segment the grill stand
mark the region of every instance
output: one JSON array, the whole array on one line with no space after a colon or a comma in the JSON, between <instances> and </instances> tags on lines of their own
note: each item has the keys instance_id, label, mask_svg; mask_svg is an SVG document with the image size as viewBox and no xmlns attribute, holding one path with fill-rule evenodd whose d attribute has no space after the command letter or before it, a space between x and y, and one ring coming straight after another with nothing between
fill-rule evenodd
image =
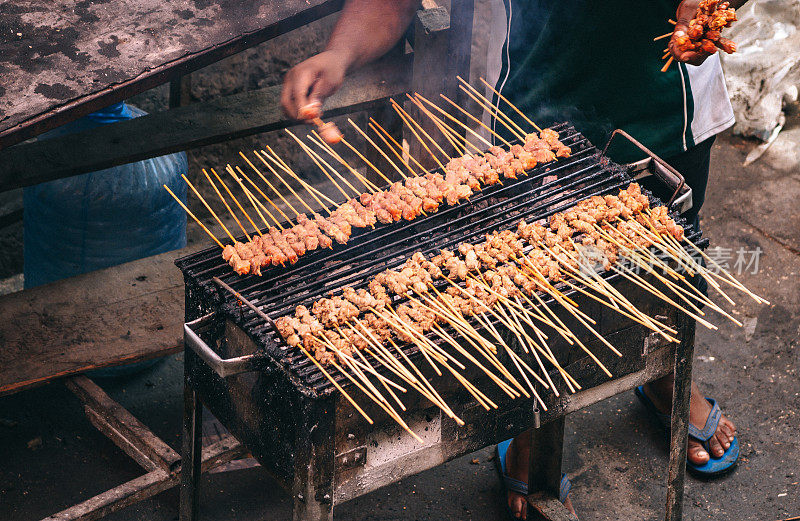
<instances>
[{"instance_id":1,"label":"grill stand","mask_svg":"<svg viewBox=\"0 0 800 521\"><path fill-rule=\"evenodd\" d=\"M695 329L693 321L684 314L677 314L678 330L685 332L681 342L674 351L674 382L671 416L671 427L665 521L678 521L682 519L682 513L688 437L688 424L691 390L691 378ZM537 428L535 426L531 433L531 455L529 471L529 495L527 499L530 506L548 521L577 521L576 517L569 512L558 499L560 486L565 417L561 416ZM603 391L598 388L584 391L592 402L604 400ZM596 398L592 394L601 394Z\"/></svg>"},{"instance_id":2,"label":"grill stand","mask_svg":"<svg viewBox=\"0 0 800 521\"><path fill-rule=\"evenodd\" d=\"M363 467L368 454L360 449L342 451L342 436L351 426L342 431L341 401L333 397L318 399L303 397L298 401L290 400L296 424L293 432L287 423L279 423L271 428L291 432L291 477L286 485L293 497L295 521L332 521L334 499L345 501L397 480L404 475L418 472L531 428L530 494L528 498L531 508L550 521L575 520L557 499L560 482L565 415L674 372L675 380L672 413L673 418L667 488L665 521L681 520L695 321L676 312L659 318L674 324L681 338L680 344L664 344L655 333L624 328L608 337L626 354L612 370L620 376L609 381L599 380L576 394L553 400L545 413L525 406L499 412L498 416L466 416L468 425L461 430L441 419L441 437L416 452L400 445L395 451L409 451L396 456L389 466L404 469L395 471L382 466L360 476L367 485L353 488L352 483L338 481L342 469ZM229 397L240 396L243 390L227 383L253 374L253 367L224 377L225 368L212 369L198 351L191 334L186 336L184 434L180 521L196 521L198 511L198 484L202 469L200 460L202 412L201 395L206 403L237 436L254 436L253 425L261 429L270 418L261 417L245 405L237 414L220 407ZM263 468L273 473L269 460L276 457L274 453L264 453L262 447L253 452L262 454ZM245 388L256 404L262 399L257 388ZM266 378L270 389L275 384L268 373L255 378ZM565 368L571 371L580 371L581 361ZM187 325L200 323L210 321L208 316ZM358 432L357 437L370 430Z\"/></svg>"}]
</instances>

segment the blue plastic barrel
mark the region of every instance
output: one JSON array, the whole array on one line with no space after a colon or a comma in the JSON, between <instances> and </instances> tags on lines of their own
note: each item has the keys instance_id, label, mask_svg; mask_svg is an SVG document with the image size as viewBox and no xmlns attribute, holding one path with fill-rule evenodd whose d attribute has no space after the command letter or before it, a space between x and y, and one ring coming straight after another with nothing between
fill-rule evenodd
<instances>
[{"instance_id":1,"label":"blue plastic barrel","mask_svg":"<svg viewBox=\"0 0 800 521\"><path fill-rule=\"evenodd\" d=\"M186 186L180 176L188 170L186 154L181 152L24 188L24 286L28 288L184 247L186 243L186 215L161 185L167 184L185 203L187 195ZM144 111L121 102L42 135L38 139L47 139L145 115Z\"/></svg>"}]
</instances>

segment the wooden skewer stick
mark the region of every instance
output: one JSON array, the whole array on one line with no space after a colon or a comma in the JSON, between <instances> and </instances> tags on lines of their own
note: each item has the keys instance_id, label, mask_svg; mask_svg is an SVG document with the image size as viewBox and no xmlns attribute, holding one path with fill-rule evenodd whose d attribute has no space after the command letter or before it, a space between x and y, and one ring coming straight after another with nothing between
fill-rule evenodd
<instances>
[{"instance_id":1,"label":"wooden skewer stick","mask_svg":"<svg viewBox=\"0 0 800 521\"><path fill-rule=\"evenodd\" d=\"M370 123L373 127L373 130L377 132L386 145L393 151L398 158L408 169L414 176L421 175L409 166L403 157L404 149L402 145L396 141L396 139L374 119L370 116ZM421 172L425 172L426 169L412 156L409 153L408 158L415 163ZM390 146L386 139L387 138L390 140L394 146ZM381 131L379 134L376 129Z\"/></svg>"},{"instance_id":2,"label":"wooden skewer stick","mask_svg":"<svg viewBox=\"0 0 800 521\"><path fill-rule=\"evenodd\" d=\"M504 101L538 132L543 130L537 125L525 114L515 105L512 103L504 96L485 80L481 76L480 81L489 88L492 92L498 96L500 100Z\"/></svg>"},{"instance_id":3,"label":"wooden skewer stick","mask_svg":"<svg viewBox=\"0 0 800 521\"><path fill-rule=\"evenodd\" d=\"M671 37L673 34L673 32L670 32L653 38L653 41L655 41L666 38Z\"/></svg>"},{"instance_id":4,"label":"wooden skewer stick","mask_svg":"<svg viewBox=\"0 0 800 521\"><path fill-rule=\"evenodd\" d=\"M197 223L219 246L220 248L224 248L224 246L219 239L217 239L214 235L195 215L174 193L165 183L163 186L178 203Z\"/></svg>"},{"instance_id":5,"label":"wooden skewer stick","mask_svg":"<svg viewBox=\"0 0 800 521\"><path fill-rule=\"evenodd\" d=\"M221 178L212 167L211 171L215 176L217 180L223 187L239 209L245 216L250 223L259 235L261 235L259 228L255 224L253 220L245 210L238 200Z\"/></svg>"},{"instance_id":6,"label":"wooden skewer stick","mask_svg":"<svg viewBox=\"0 0 800 521\"><path fill-rule=\"evenodd\" d=\"M504 346L506 352L536 399L545 411L548 409L536 391L534 387L523 370L523 366L527 368L531 374L535 376L541 381L542 381L535 372L522 361L516 353L509 347L495 327L492 325L490 320L482 313L474 315L480 322L480 316L484 319L483 323L499 343Z\"/></svg>"},{"instance_id":7,"label":"wooden skewer stick","mask_svg":"<svg viewBox=\"0 0 800 521\"><path fill-rule=\"evenodd\" d=\"M444 166L439 159L428 147L426 143L420 136L416 131L415 127L410 121L406 119L405 115L401 111L399 106L393 101L392 106L409 129L414 135L417 140L439 166L443 170L445 170ZM426 169L420 165L420 166L423 169L420 171L425 172ZM414 157L409 154L409 157Z\"/></svg>"},{"instance_id":8,"label":"wooden skewer stick","mask_svg":"<svg viewBox=\"0 0 800 521\"><path fill-rule=\"evenodd\" d=\"M495 116L502 116L501 123L503 118L516 129L516 131L520 134L519 139L524 141L524 136L528 133L521 128L521 126L514 121L512 117L500 109L500 101L505 101L527 119L527 117L509 103L507 99L505 98L490 85L487 84L483 78L480 78L494 93L498 95L498 101L496 105L482 92L475 88L462 78L458 77L463 86L466 86L474 95L478 96L481 100L495 111ZM540 130L532 121L528 121L535 129Z\"/></svg>"},{"instance_id":9,"label":"wooden skewer stick","mask_svg":"<svg viewBox=\"0 0 800 521\"><path fill-rule=\"evenodd\" d=\"M414 371L418 377L421 384L424 384L431 394L437 398L439 403L441 403L445 408L446 413L458 424L462 426L466 424L459 418L446 403L427 379L425 379L421 372L396 343L389 337L388 341L406 362Z\"/></svg>"},{"instance_id":10,"label":"wooden skewer stick","mask_svg":"<svg viewBox=\"0 0 800 521\"><path fill-rule=\"evenodd\" d=\"M701 310L691 301L690 301L675 289L670 281L662 277L645 262L640 262L636 257L632 255L633 251L620 243L617 240L606 233L598 226L595 223L594 226L600 235L604 239L617 245L621 254L625 255L626 251L631 254L626 256L626 257L650 273L656 278L663 283L696 312L703 316L706 314Z\"/></svg>"},{"instance_id":11,"label":"wooden skewer stick","mask_svg":"<svg viewBox=\"0 0 800 521\"><path fill-rule=\"evenodd\" d=\"M524 132L516 129L520 127L518 127L512 120L506 121L506 116L499 111L494 111L494 105L490 104L486 104L474 95L466 88L462 84L458 87L478 104L485 111L495 118L498 122L509 130L513 136L522 141L524 140Z\"/></svg>"},{"instance_id":12,"label":"wooden skewer stick","mask_svg":"<svg viewBox=\"0 0 800 521\"><path fill-rule=\"evenodd\" d=\"M537 354L537 349L532 346L531 347L530 351L538 362L543 373L547 383L544 383L539 375L528 368L532 376L534 376L545 388L553 391L555 396L558 398L559 394L554 385ZM501 305L498 310L507 320L515 322L519 330L523 330L524 329L517 317L509 314ZM526 377L524 378L529 385L533 394L546 410L546 407L536 391L534 386L530 385L530 381ZM513 332L522 346L524 344L521 337L515 330Z\"/></svg>"},{"instance_id":13,"label":"wooden skewer stick","mask_svg":"<svg viewBox=\"0 0 800 521\"><path fill-rule=\"evenodd\" d=\"M437 351L432 349L435 345L422 335L410 326L404 324L399 327L411 337L420 340L415 342L423 354L436 357L438 362L452 374L478 402L487 410L491 407L496 409L499 407L448 364L446 359ZM393 323L385 317L381 317L391 324Z\"/></svg>"},{"instance_id":14,"label":"wooden skewer stick","mask_svg":"<svg viewBox=\"0 0 800 521\"><path fill-rule=\"evenodd\" d=\"M485 373L503 390L513 398L521 396L516 391L484 366L469 353L459 344L443 329L439 325L434 325L434 331L449 344L453 346L455 349L481 369ZM409 296L410 300L419 304L419 305L428 309L447 322L453 325L453 319L446 314L442 313L440 308L433 308L418 300L413 297ZM454 326L457 331L461 331L460 330Z\"/></svg>"},{"instance_id":15,"label":"wooden skewer stick","mask_svg":"<svg viewBox=\"0 0 800 521\"><path fill-rule=\"evenodd\" d=\"M216 214L206 201L200 194L197 190L184 174L181 174L181 176L187 184L215 219L220 225L231 240L232 240L235 244L236 240L228 229L225 225Z\"/></svg>"},{"instance_id":16,"label":"wooden skewer stick","mask_svg":"<svg viewBox=\"0 0 800 521\"><path fill-rule=\"evenodd\" d=\"M363 184L366 190L372 193L376 193L380 191L379 187L361 174L354 168L343 158L313 130L305 137L328 153L331 157L336 158L338 162L346 167L351 174ZM361 191L355 188L336 170L332 167L321 157L315 153L318 159L330 169L341 180L350 187L354 189L357 193L356 198L360 197ZM343 137L342 142L345 141ZM349 142L346 144L349 146Z\"/></svg>"},{"instance_id":17,"label":"wooden skewer stick","mask_svg":"<svg viewBox=\"0 0 800 521\"><path fill-rule=\"evenodd\" d=\"M244 154L243 155L240 150L240 154L248 164L262 179L290 210L295 213L296 216L299 216L299 213L294 206L290 204L271 182L262 174ZM291 221L286 214L265 195L259 189L259 191L270 203L275 209L279 211L284 218L291 224ZM274 175L278 173L273 171Z\"/></svg>"},{"instance_id":18,"label":"wooden skewer stick","mask_svg":"<svg viewBox=\"0 0 800 521\"><path fill-rule=\"evenodd\" d=\"M521 395L517 392L496 375L484 366L465 349L449 334L442 328L435 324L432 331L450 345L463 356L473 363L483 372L503 391L510 397L513 399Z\"/></svg>"},{"instance_id":19,"label":"wooden skewer stick","mask_svg":"<svg viewBox=\"0 0 800 521\"><path fill-rule=\"evenodd\" d=\"M406 411L406 407L390 386L395 387L402 392L407 393L406 389L380 374L375 369L358 349L353 349L356 356L360 358L360 362L355 357L349 356L340 350L336 351L348 364L354 372L360 376L370 389L389 406L388 402L383 398L378 390L371 383L364 371L366 371L377 379L385 389L388 394L394 399L402 411ZM337 330L344 338L344 335L336 325Z\"/></svg>"},{"instance_id":20,"label":"wooden skewer stick","mask_svg":"<svg viewBox=\"0 0 800 521\"><path fill-rule=\"evenodd\" d=\"M617 302L632 313L638 316L643 321L651 324L650 328L654 331L661 329L676 335L677 331L657 320L647 315L639 310L613 286L611 285L590 267L587 267L586 272L577 269L565 264L579 281L580 280L600 293ZM579 258L577 258L560 245L556 245L562 252L580 265L582 265ZM554 258L558 259L555 253L545 246L545 248Z\"/></svg>"},{"instance_id":21,"label":"wooden skewer stick","mask_svg":"<svg viewBox=\"0 0 800 521\"><path fill-rule=\"evenodd\" d=\"M297 200L306 207L309 211L313 213L314 211L294 190L283 178L276 170L272 170L274 176L275 175L283 185L287 187ZM258 168L256 168L246 155L239 151L240 155L257 174L261 174ZM258 156L258 153L254 150L255 155ZM243 176L247 179L246 175L242 173ZM299 214L295 209L295 213L299 215Z\"/></svg>"},{"instance_id":22,"label":"wooden skewer stick","mask_svg":"<svg viewBox=\"0 0 800 521\"><path fill-rule=\"evenodd\" d=\"M619 235L632 244L638 253L635 259L632 255L628 257L648 272L660 280L675 293L679 292L689 296L697 301L707 305L712 309L729 319L740 327L744 325L725 311L705 295L704 295L692 284L673 270L670 266L654 255L650 249L641 247L624 234ZM672 273L677 280L683 281L688 290L680 285L664 279L650 265L658 266L664 270ZM614 240L607 234L603 234L608 237L608 240ZM692 307L699 311L694 305Z\"/></svg>"},{"instance_id":23,"label":"wooden skewer stick","mask_svg":"<svg viewBox=\"0 0 800 521\"><path fill-rule=\"evenodd\" d=\"M374 183L362 175L343 158L312 129L312 135L308 135L305 137L328 153L332 157L345 167L352 175L362 183L367 190L374 193L380 191L380 188ZM346 145L352 150L354 149L347 141ZM342 180L352 187L343 177ZM331 167L325 163L329 168ZM334 172L338 175L338 172ZM344 138L342 140L344 143Z\"/></svg>"},{"instance_id":24,"label":"wooden skewer stick","mask_svg":"<svg viewBox=\"0 0 800 521\"><path fill-rule=\"evenodd\" d=\"M265 150L259 152L254 150L255 155L272 171L273 169L269 163L265 160L266 157L287 174L300 183L326 212L330 214L331 212L327 207L317 196L322 197L330 204L338 208L339 206L337 203L298 176L268 145Z\"/></svg>"},{"instance_id":25,"label":"wooden skewer stick","mask_svg":"<svg viewBox=\"0 0 800 521\"><path fill-rule=\"evenodd\" d=\"M263 206L254 196L252 192L246 187L240 177L236 175L236 171L228 163L225 170L237 183L245 194L254 209L264 223L267 230L271 226L269 222L266 221L258 206L260 204ZM239 166L237 164L236 169L243 177L246 177ZM259 232L262 236L264 235Z\"/></svg>"},{"instance_id":26,"label":"wooden skewer stick","mask_svg":"<svg viewBox=\"0 0 800 521\"><path fill-rule=\"evenodd\" d=\"M532 294L539 304L548 313L552 316L555 322L550 321L550 326L555 330L567 341L569 345L574 345L577 341L580 345L580 341L576 336L541 299L535 290ZM546 343L542 342L544 349L539 352L558 370L571 392L575 393L575 388L580 389L581 387L575 379L565 370L561 366L558 362L554 354ZM537 308L524 292L519 293L527 303L533 308ZM531 277L522 270L518 270L525 276L533 281ZM575 337L575 342L571 339ZM534 329L535 333L538 330Z\"/></svg>"},{"instance_id":27,"label":"wooden skewer stick","mask_svg":"<svg viewBox=\"0 0 800 521\"><path fill-rule=\"evenodd\" d=\"M280 221L260 202L257 198L253 197L253 201L255 201L267 215L269 215L272 220L276 226L281 227ZM237 165L237 169L242 176L266 199L268 199L266 196L260 189L249 177L245 175L241 169ZM269 229L270 225L265 222L265 223Z\"/></svg>"},{"instance_id":28,"label":"wooden skewer stick","mask_svg":"<svg viewBox=\"0 0 800 521\"><path fill-rule=\"evenodd\" d=\"M559 297L559 293L553 292L549 294L554 297L558 302L580 322L617 355L622 357L622 354L615 348L578 315L574 313L574 309ZM580 341L579 345L601 369L607 376L612 377L611 373L601 361ZM549 282L532 262L529 262L530 267L534 271L541 282L542 287L550 286ZM579 339L575 336L576 341Z\"/></svg>"},{"instance_id":29,"label":"wooden skewer stick","mask_svg":"<svg viewBox=\"0 0 800 521\"><path fill-rule=\"evenodd\" d=\"M684 237L684 240L711 264L717 268L726 277L717 277L722 280L746 293L758 302L768 305L770 305L770 302L751 291L735 278L726 270L688 239ZM713 272L706 270L713 275L717 275Z\"/></svg>"},{"instance_id":30,"label":"wooden skewer stick","mask_svg":"<svg viewBox=\"0 0 800 521\"><path fill-rule=\"evenodd\" d=\"M405 430L420 443L422 443L422 439L412 431L399 415L377 391L373 386L372 388L376 394L374 395L362 385L352 376L335 362L331 360L331 364L336 368L355 385L366 395L376 403L380 407ZM365 376L363 377L367 383L368 381ZM354 373L358 372L353 369Z\"/></svg>"},{"instance_id":31,"label":"wooden skewer stick","mask_svg":"<svg viewBox=\"0 0 800 521\"><path fill-rule=\"evenodd\" d=\"M323 173L345 197L345 201L350 200L353 196L343 190L341 186L337 183L326 169L322 165L319 160L322 159L290 131L287 129L286 131L298 144L301 148L312 160ZM351 188L355 193L359 194L360 192L351 186Z\"/></svg>"},{"instance_id":32,"label":"wooden skewer stick","mask_svg":"<svg viewBox=\"0 0 800 521\"><path fill-rule=\"evenodd\" d=\"M663 54L661 59L663 60L667 58L670 54L670 52L668 51Z\"/></svg>"},{"instance_id":33,"label":"wooden skewer stick","mask_svg":"<svg viewBox=\"0 0 800 521\"><path fill-rule=\"evenodd\" d=\"M362 160L366 164L375 172L381 177L390 183L383 173L359 151L348 141L342 138L342 142ZM376 184L363 177L359 172L357 176L366 180L373 189L375 193L381 190ZM354 173L358 172L356 169L351 169Z\"/></svg>"},{"instance_id":34,"label":"wooden skewer stick","mask_svg":"<svg viewBox=\"0 0 800 521\"><path fill-rule=\"evenodd\" d=\"M672 24L673 25L677 25L677 22L671 19L668 19L668 23Z\"/></svg>"},{"instance_id":35,"label":"wooden skewer stick","mask_svg":"<svg viewBox=\"0 0 800 521\"><path fill-rule=\"evenodd\" d=\"M398 415L389 404L388 400L385 399L360 368L361 362L337 348L330 340L325 333L321 333L317 338L326 344L327 348L337 355L342 362L353 372L370 391L370 393L364 392L374 396L378 402L385 404L392 411L386 410L393 418ZM346 372L333 360L330 361L332 365L346 376L348 376ZM382 376L377 373L379 377L379 381ZM368 363L365 367L371 367Z\"/></svg>"},{"instance_id":36,"label":"wooden skewer stick","mask_svg":"<svg viewBox=\"0 0 800 521\"><path fill-rule=\"evenodd\" d=\"M516 137L523 142L526 132L518 125L506 114L502 111L470 84L462 79L460 79L462 84L459 88L491 115L504 126Z\"/></svg>"},{"instance_id":37,"label":"wooden skewer stick","mask_svg":"<svg viewBox=\"0 0 800 521\"><path fill-rule=\"evenodd\" d=\"M673 61L674 60L674 56L670 56L665 65L661 68L661 73L666 72L669 67Z\"/></svg>"},{"instance_id":38,"label":"wooden skewer stick","mask_svg":"<svg viewBox=\"0 0 800 521\"><path fill-rule=\"evenodd\" d=\"M382 141L388 150L390 150L397 159L403 164L413 177L417 177L419 173L413 169L403 157L403 150L401 147L399 152L395 147L390 144L384 136L372 122L369 122L368 128L372 129ZM402 175L404 180L408 180L408 176L403 173Z\"/></svg>"},{"instance_id":39,"label":"wooden skewer stick","mask_svg":"<svg viewBox=\"0 0 800 521\"><path fill-rule=\"evenodd\" d=\"M382 375L375 370L366 359L359 360L354 357L339 350L338 354L347 359L361 368L372 374L379 380L395 388L402 393L406 393L407 389ZM343 338L347 338L347 337L338 325L334 324L335 329ZM354 347L353 352L360 355L360 351Z\"/></svg>"},{"instance_id":40,"label":"wooden skewer stick","mask_svg":"<svg viewBox=\"0 0 800 521\"><path fill-rule=\"evenodd\" d=\"M226 170L234 179L237 182L255 211L261 219L265 226L265 230L269 229L271 225L266 220L257 205L254 198L251 193L229 165L227 165ZM258 230L259 235L263 237L263 233Z\"/></svg>"},{"instance_id":41,"label":"wooden skewer stick","mask_svg":"<svg viewBox=\"0 0 800 521\"><path fill-rule=\"evenodd\" d=\"M407 177L404 173L373 140L369 137L365 131L364 131L349 118L348 117L348 122L376 149L403 178L403 179L407 179ZM387 182L390 186L392 183L384 174L376 170L379 176L380 176Z\"/></svg>"},{"instance_id":42,"label":"wooden skewer stick","mask_svg":"<svg viewBox=\"0 0 800 521\"><path fill-rule=\"evenodd\" d=\"M435 405L439 407L450 417L463 425L463 421L458 418L425 378L418 369L394 343L389 338L389 342L397 349L401 356L417 375L415 376L396 358L391 353L370 331L368 327L362 322L358 318L354 318L355 323L367 334L371 340L371 345L375 348L376 352L380 353L389 364L395 367L397 374ZM348 324L357 334L366 339L359 330Z\"/></svg>"},{"instance_id":43,"label":"wooden skewer stick","mask_svg":"<svg viewBox=\"0 0 800 521\"><path fill-rule=\"evenodd\" d=\"M450 120L463 127L468 132L474 136L488 147L492 147L491 143L477 133L467 125L450 114L437 105L415 92L416 97L436 110ZM483 155L483 151L479 147L475 146L472 142L466 139L466 136L460 136L456 130L439 118L434 118L443 126L455 135L459 136L463 140L465 144L469 144L478 154ZM431 118L433 115L428 109L422 109L422 104L418 101L416 101L419 107L427 113ZM409 98L413 100L414 102L414 98Z\"/></svg>"},{"instance_id":44,"label":"wooden skewer stick","mask_svg":"<svg viewBox=\"0 0 800 521\"><path fill-rule=\"evenodd\" d=\"M421 133L427 137L440 151L445 157L447 161L453 159L443 151L438 145L422 128L419 124L411 118L408 114L397 102L390 98L393 107L407 125L419 142L434 159L436 163L440 166L442 170L445 170L444 165L440 162L438 158L428 147L425 142L420 136L415 129L419 129Z\"/></svg>"},{"instance_id":45,"label":"wooden skewer stick","mask_svg":"<svg viewBox=\"0 0 800 521\"><path fill-rule=\"evenodd\" d=\"M323 374L336 388L370 424L374 424L373 421L356 402L335 380L313 356L305 350L302 346L297 346L306 357L310 359Z\"/></svg>"},{"instance_id":46,"label":"wooden skewer stick","mask_svg":"<svg viewBox=\"0 0 800 521\"><path fill-rule=\"evenodd\" d=\"M511 144L499 134L493 130L481 120L473 115L465 109L458 105L444 94L440 94L441 99L442 98L464 114L502 142L508 147L510 148Z\"/></svg>"},{"instance_id":47,"label":"wooden skewer stick","mask_svg":"<svg viewBox=\"0 0 800 521\"><path fill-rule=\"evenodd\" d=\"M431 120L440 132L450 144L453 148L456 154L465 155L469 151L466 147L466 139L448 125L445 124L444 121L437 117L422 105L418 99L407 94L408 99L425 115Z\"/></svg>"},{"instance_id":48,"label":"wooden skewer stick","mask_svg":"<svg viewBox=\"0 0 800 521\"><path fill-rule=\"evenodd\" d=\"M547 359L551 359L553 365L561 370L552 353L548 351L551 355L549 358L542 347L547 348L547 344L542 337L544 335L533 323L528 317L514 310L515 306L523 311L528 312L519 302L519 299L515 302L501 295L493 290L481 273L481 282L473 277L472 280L481 285L483 289L494 294L498 299L498 304L503 303L508 310L504 310L502 305L497 305L498 312L502 314L507 323L512 323L516 325L516 329L510 328L517 338L520 344L525 347L526 343L517 331L524 332L524 326L520 322L520 318L524 321L532 328L534 332L539 338L541 345L537 343L526 334L525 337L529 339L530 350L545 376L548 383L546 384L542 382L538 375L533 375L547 388L551 388L557 398L559 395L558 391L550 378L539 357L537 351L540 351ZM569 380L565 378L567 385L571 387ZM524 296L524 292L520 291L520 294ZM532 313L527 313L534 317ZM575 392L573 388L571 392Z\"/></svg>"},{"instance_id":49,"label":"wooden skewer stick","mask_svg":"<svg viewBox=\"0 0 800 521\"><path fill-rule=\"evenodd\" d=\"M400 148L400 152L393 146L387 140L384 136L372 122L369 122L368 128L372 129L382 141L388 150L390 150L393 154L406 168L411 173L412 177L416 177L419 175L409 164L403 157L402 154L403 150ZM402 175L404 180L408 180L408 176L403 173Z\"/></svg>"},{"instance_id":50,"label":"wooden skewer stick","mask_svg":"<svg viewBox=\"0 0 800 521\"><path fill-rule=\"evenodd\" d=\"M424 129L420 123L413 119L411 115L402 108L402 106L392 99L391 100L394 104L396 108L403 112L409 121L411 121L416 127L435 147L439 152L443 154L448 161L453 158L443 150L436 140L433 139Z\"/></svg>"},{"instance_id":51,"label":"wooden skewer stick","mask_svg":"<svg viewBox=\"0 0 800 521\"><path fill-rule=\"evenodd\" d=\"M407 322L395 311L389 306L386 308L396 321L404 327L407 333L419 339L426 348L430 349L431 352L436 354L440 363L449 360L462 370L466 370L466 367L449 353L434 343L425 336L425 334L420 332Z\"/></svg>"},{"instance_id":52,"label":"wooden skewer stick","mask_svg":"<svg viewBox=\"0 0 800 521\"><path fill-rule=\"evenodd\" d=\"M425 349L422 348L416 340L416 337L413 335L408 335L415 341L411 343L414 343L422 353L426 360L429 364L434 370L438 376L442 376L442 374L438 367L435 365ZM387 322L390 326L396 330L401 332L406 333L406 329L401 325L399 325L379 312L375 308L370 307L370 311L371 311L380 318Z\"/></svg>"},{"instance_id":53,"label":"wooden skewer stick","mask_svg":"<svg viewBox=\"0 0 800 521\"><path fill-rule=\"evenodd\" d=\"M367 348L364 349L383 366L400 378L409 384L413 388L436 405L445 410L427 391L421 387L416 379L395 358L390 355L387 357L385 353L385 348L382 350L380 344L366 337L357 329L348 323L348 327L366 342L376 350L374 352ZM398 400L401 409L406 410L404 405ZM367 363L366 359L361 355L363 362Z\"/></svg>"},{"instance_id":54,"label":"wooden skewer stick","mask_svg":"<svg viewBox=\"0 0 800 521\"><path fill-rule=\"evenodd\" d=\"M281 210L279 206L274 203L269 197L254 184L253 185L269 204L275 208L291 225L291 221L287 215ZM262 179L275 191L275 189L269 181L262 175ZM279 221L273 217L274 222L275 221L278 226L282 228ZM232 170L230 165L227 165L226 168L231 174Z\"/></svg>"},{"instance_id":55,"label":"wooden skewer stick","mask_svg":"<svg viewBox=\"0 0 800 521\"><path fill-rule=\"evenodd\" d=\"M237 223L249 241L252 240L246 229L244 227L241 222L233 211L230 206L222 195L218 188L205 169L202 169L202 171L217 194L220 199L228 210L231 215ZM211 170L219 180L219 177L216 173L213 168Z\"/></svg>"}]
</instances>

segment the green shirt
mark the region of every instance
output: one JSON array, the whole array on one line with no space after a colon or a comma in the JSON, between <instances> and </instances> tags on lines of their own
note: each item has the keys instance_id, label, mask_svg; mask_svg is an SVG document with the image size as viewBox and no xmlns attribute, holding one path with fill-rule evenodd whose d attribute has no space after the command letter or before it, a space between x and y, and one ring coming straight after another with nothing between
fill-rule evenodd
<instances>
[{"instance_id":1,"label":"green shirt","mask_svg":"<svg viewBox=\"0 0 800 521\"><path fill-rule=\"evenodd\" d=\"M660 70L665 62L660 60L668 39L653 41L654 37L673 29L667 20L675 17L677 2L664 1L636 2L617 0L592 1L580 0L549 1L543 0L491 0L496 3L492 8L487 74L501 92L541 126L564 120L571 122L597 146L602 148L614 128L622 128L661 156L668 157L687 149L732 125L734 120L718 56L714 55L698 67L674 62L665 73ZM642 153L629 146L615 146L611 154L614 159L623 162L641 159ZM525 128L522 118L514 118Z\"/></svg>"}]
</instances>

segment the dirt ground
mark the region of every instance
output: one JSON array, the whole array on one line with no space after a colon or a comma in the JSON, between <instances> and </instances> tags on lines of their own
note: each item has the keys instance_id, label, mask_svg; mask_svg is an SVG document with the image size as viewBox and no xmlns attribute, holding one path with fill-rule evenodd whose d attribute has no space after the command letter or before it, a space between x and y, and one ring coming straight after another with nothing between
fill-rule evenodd
<instances>
[{"instance_id":1,"label":"dirt ground","mask_svg":"<svg viewBox=\"0 0 800 521\"><path fill-rule=\"evenodd\" d=\"M713 153L712 176L702 224L713 245L733 252L732 266L738 249L761 250L757 272L740 275L745 284L771 301L767 307L737 295L734 315L746 324L742 329L716 316L719 332L698 327L695 374L706 394L717 399L739 428L742 452L739 468L728 477L708 482L688 478L686 491L685 520L775 521L800 514L800 443L797 438L800 404L800 358L797 347L800 330L800 225L797 201L800 196L800 170L797 155L800 127L788 130L761 160L746 168L740 165L752 144L727 135L718 140ZM12 521L37 520L142 474L139 467L89 424L77 400L59 383L0 399L0 519ZM582 520L655 520L663 517L667 444L662 433L629 392L574 414L567 418L567 448L564 465L573 483L573 500ZM487 448L337 507L338 520L476 520L505 519L504 501L492 458L493 448ZM180 354L137 376L115 381L97 380L107 391L173 447L180 448L182 364ZM281 520L290 519L290 499L260 468L204 476L201 496L202 519ZM168 521L177 520L178 491L171 490L106 518L117 521L139 520Z\"/></svg>"}]
</instances>

